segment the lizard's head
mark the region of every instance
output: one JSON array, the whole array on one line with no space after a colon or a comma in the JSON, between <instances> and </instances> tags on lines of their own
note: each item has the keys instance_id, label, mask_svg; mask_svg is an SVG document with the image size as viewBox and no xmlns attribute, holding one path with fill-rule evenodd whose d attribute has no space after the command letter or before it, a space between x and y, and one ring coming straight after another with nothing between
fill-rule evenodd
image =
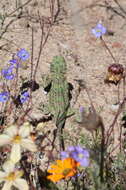
<instances>
[{"instance_id":1,"label":"lizard's head","mask_svg":"<svg viewBox=\"0 0 126 190\"><path fill-rule=\"evenodd\" d=\"M66 63L64 58L61 56L56 56L52 58L54 59L53 60L51 64L50 71L56 73L66 73L66 68L67 70L66 65Z\"/></svg>"}]
</instances>

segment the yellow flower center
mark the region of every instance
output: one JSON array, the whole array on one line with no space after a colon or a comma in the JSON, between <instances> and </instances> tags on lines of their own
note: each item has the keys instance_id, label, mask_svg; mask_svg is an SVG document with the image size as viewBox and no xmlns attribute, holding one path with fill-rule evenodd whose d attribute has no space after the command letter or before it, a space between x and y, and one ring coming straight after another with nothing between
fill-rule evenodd
<instances>
[{"instance_id":1,"label":"yellow flower center","mask_svg":"<svg viewBox=\"0 0 126 190\"><path fill-rule=\"evenodd\" d=\"M67 176L71 170L70 168L67 168L63 170L62 174L65 176Z\"/></svg>"},{"instance_id":2,"label":"yellow flower center","mask_svg":"<svg viewBox=\"0 0 126 190\"><path fill-rule=\"evenodd\" d=\"M12 141L13 143L17 143L17 144L21 142L21 136L18 135L14 136L14 137Z\"/></svg>"},{"instance_id":3,"label":"yellow flower center","mask_svg":"<svg viewBox=\"0 0 126 190\"><path fill-rule=\"evenodd\" d=\"M23 175L23 171L16 171L18 172L13 172L9 173L9 175L4 178L9 181L14 181L18 176L18 178L22 176Z\"/></svg>"},{"instance_id":4,"label":"yellow flower center","mask_svg":"<svg viewBox=\"0 0 126 190\"><path fill-rule=\"evenodd\" d=\"M97 33L101 33L103 32L99 29L97 29L96 31Z\"/></svg>"},{"instance_id":5,"label":"yellow flower center","mask_svg":"<svg viewBox=\"0 0 126 190\"><path fill-rule=\"evenodd\" d=\"M84 157L85 156L81 153L79 154L78 155L78 156L80 159Z\"/></svg>"},{"instance_id":6,"label":"yellow flower center","mask_svg":"<svg viewBox=\"0 0 126 190\"><path fill-rule=\"evenodd\" d=\"M15 172L11 172L7 177L4 178L9 181L14 181L16 179Z\"/></svg>"}]
</instances>

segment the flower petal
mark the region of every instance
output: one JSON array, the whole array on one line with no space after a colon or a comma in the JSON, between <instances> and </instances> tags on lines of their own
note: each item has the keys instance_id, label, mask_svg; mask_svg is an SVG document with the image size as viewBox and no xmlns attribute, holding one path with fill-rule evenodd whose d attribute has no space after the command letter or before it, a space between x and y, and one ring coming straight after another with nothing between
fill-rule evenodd
<instances>
[{"instance_id":1,"label":"flower petal","mask_svg":"<svg viewBox=\"0 0 126 190\"><path fill-rule=\"evenodd\" d=\"M32 126L27 122L25 123L20 127L19 131L19 135L23 137L23 138L28 137L30 133L32 130Z\"/></svg>"},{"instance_id":2,"label":"flower petal","mask_svg":"<svg viewBox=\"0 0 126 190\"><path fill-rule=\"evenodd\" d=\"M33 151L33 152L37 151L37 148L35 144L32 140L28 139L22 139L21 144L22 147L29 150L29 151Z\"/></svg>"},{"instance_id":3,"label":"flower petal","mask_svg":"<svg viewBox=\"0 0 126 190\"><path fill-rule=\"evenodd\" d=\"M83 158L80 162L81 166L87 167L88 165L89 167L89 159L85 158Z\"/></svg>"},{"instance_id":4,"label":"flower petal","mask_svg":"<svg viewBox=\"0 0 126 190\"><path fill-rule=\"evenodd\" d=\"M48 169L48 173L50 173L61 174L62 173L64 168L60 167L59 165L53 164L51 165L51 169Z\"/></svg>"},{"instance_id":5,"label":"flower petal","mask_svg":"<svg viewBox=\"0 0 126 190\"><path fill-rule=\"evenodd\" d=\"M7 145L5 144L10 144L11 139L8 135L4 134L3 134L1 135L0 136L0 146Z\"/></svg>"},{"instance_id":6,"label":"flower petal","mask_svg":"<svg viewBox=\"0 0 126 190\"><path fill-rule=\"evenodd\" d=\"M13 125L11 126L6 129L5 128L5 133L11 137L14 137L16 134L17 136L18 130L17 126Z\"/></svg>"},{"instance_id":7,"label":"flower petal","mask_svg":"<svg viewBox=\"0 0 126 190\"><path fill-rule=\"evenodd\" d=\"M29 52L28 52L23 48L21 49L17 52L17 56L23 61L26 61L29 57L30 56Z\"/></svg>"},{"instance_id":8,"label":"flower petal","mask_svg":"<svg viewBox=\"0 0 126 190\"><path fill-rule=\"evenodd\" d=\"M10 158L14 163L18 162L21 158L21 149L20 144L13 144L11 152Z\"/></svg>"},{"instance_id":9,"label":"flower petal","mask_svg":"<svg viewBox=\"0 0 126 190\"><path fill-rule=\"evenodd\" d=\"M5 172L0 171L0 183L6 180L4 178L7 174Z\"/></svg>"},{"instance_id":10,"label":"flower petal","mask_svg":"<svg viewBox=\"0 0 126 190\"><path fill-rule=\"evenodd\" d=\"M76 163L74 159L70 158L65 158L67 159L63 160L63 167L66 168L70 168L68 169L76 167Z\"/></svg>"},{"instance_id":11,"label":"flower petal","mask_svg":"<svg viewBox=\"0 0 126 190\"><path fill-rule=\"evenodd\" d=\"M65 177L61 174L57 174L59 175L51 175L47 176L47 180L48 179L54 182L58 182L60 180L64 178Z\"/></svg>"},{"instance_id":12,"label":"flower petal","mask_svg":"<svg viewBox=\"0 0 126 190\"><path fill-rule=\"evenodd\" d=\"M70 152L75 150L75 147L73 146L70 146L66 149Z\"/></svg>"},{"instance_id":13,"label":"flower petal","mask_svg":"<svg viewBox=\"0 0 126 190\"><path fill-rule=\"evenodd\" d=\"M15 167L14 163L10 160L6 161L3 165L3 168L7 174L8 173L13 172Z\"/></svg>"},{"instance_id":14,"label":"flower petal","mask_svg":"<svg viewBox=\"0 0 126 190\"><path fill-rule=\"evenodd\" d=\"M57 166L61 168L63 168L63 160L56 160Z\"/></svg>"},{"instance_id":15,"label":"flower petal","mask_svg":"<svg viewBox=\"0 0 126 190\"><path fill-rule=\"evenodd\" d=\"M6 92L1 92L0 95L0 102L4 102L8 101L9 97L9 93L5 91Z\"/></svg>"},{"instance_id":16,"label":"flower petal","mask_svg":"<svg viewBox=\"0 0 126 190\"><path fill-rule=\"evenodd\" d=\"M74 176L77 172L77 170L73 169L71 169L65 177L66 178Z\"/></svg>"},{"instance_id":17,"label":"flower petal","mask_svg":"<svg viewBox=\"0 0 126 190\"><path fill-rule=\"evenodd\" d=\"M60 166L53 164L51 166L52 169L57 169L55 170L62 169Z\"/></svg>"},{"instance_id":18,"label":"flower petal","mask_svg":"<svg viewBox=\"0 0 126 190\"><path fill-rule=\"evenodd\" d=\"M96 27L92 29L92 33L94 34L96 38L98 38L105 34L106 32L106 28L99 22L96 26Z\"/></svg>"},{"instance_id":19,"label":"flower petal","mask_svg":"<svg viewBox=\"0 0 126 190\"><path fill-rule=\"evenodd\" d=\"M84 149L83 148L79 146L75 146L75 150L78 152L82 152Z\"/></svg>"},{"instance_id":20,"label":"flower petal","mask_svg":"<svg viewBox=\"0 0 126 190\"><path fill-rule=\"evenodd\" d=\"M4 185L2 189L3 190L11 190L11 187L13 182L11 181L7 181Z\"/></svg>"},{"instance_id":21,"label":"flower petal","mask_svg":"<svg viewBox=\"0 0 126 190\"><path fill-rule=\"evenodd\" d=\"M46 170L49 172L47 173L56 174L60 174L58 175L62 174L63 170L59 169L57 170L51 169Z\"/></svg>"},{"instance_id":22,"label":"flower petal","mask_svg":"<svg viewBox=\"0 0 126 190\"><path fill-rule=\"evenodd\" d=\"M24 173L23 170L16 170L15 173L16 180L18 178L21 178L22 177Z\"/></svg>"},{"instance_id":23,"label":"flower petal","mask_svg":"<svg viewBox=\"0 0 126 190\"><path fill-rule=\"evenodd\" d=\"M26 180L19 178L17 179L13 182L13 185L19 189L20 190L28 190L29 188L27 183Z\"/></svg>"},{"instance_id":24,"label":"flower petal","mask_svg":"<svg viewBox=\"0 0 126 190\"><path fill-rule=\"evenodd\" d=\"M64 159L69 157L69 153L64 151L63 151L59 154L61 154L61 158Z\"/></svg>"},{"instance_id":25,"label":"flower petal","mask_svg":"<svg viewBox=\"0 0 126 190\"><path fill-rule=\"evenodd\" d=\"M85 149L84 148L83 153L86 158L89 158L90 154L89 156L89 151Z\"/></svg>"},{"instance_id":26,"label":"flower petal","mask_svg":"<svg viewBox=\"0 0 126 190\"><path fill-rule=\"evenodd\" d=\"M1 171L0 172L0 178L2 178L6 176L6 173Z\"/></svg>"}]
</instances>

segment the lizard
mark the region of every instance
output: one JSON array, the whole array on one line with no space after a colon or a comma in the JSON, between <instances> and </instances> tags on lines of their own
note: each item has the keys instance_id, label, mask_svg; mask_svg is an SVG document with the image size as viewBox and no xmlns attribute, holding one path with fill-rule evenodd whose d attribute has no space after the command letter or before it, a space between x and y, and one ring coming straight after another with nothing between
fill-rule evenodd
<instances>
[{"instance_id":1,"label":"lizard","mask_svg":"<svg viewBox=\"0 0 126 190\"><path fill-rule=\"evenodd\" d=\"M43 83L42 85L45 90L48 87L50 87L49 92L49 99L48 104L45 108L46 112L46 114L49 113L53 116L53 120L57 128L56 133L57 134L53 136L58 136L59 138L60 149L63 150L65 149L64 145L63 136L63 129L65 125L66 118L69 117L75 113L70 110L71 109L70 107L69 88L69 83L68 83L66 78L67 66L66 62L63 56L54 56L52 62L50 66L50 74L48 75L43 75L42 78Z\"/></svg>"}]
</instances>

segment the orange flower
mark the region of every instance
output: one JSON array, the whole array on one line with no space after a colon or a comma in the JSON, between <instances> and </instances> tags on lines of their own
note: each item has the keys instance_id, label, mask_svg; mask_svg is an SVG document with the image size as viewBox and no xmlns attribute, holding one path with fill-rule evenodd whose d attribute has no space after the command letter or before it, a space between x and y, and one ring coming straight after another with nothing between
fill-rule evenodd
<instances>
[{"instance_id":1,"label":"orange flower","mask_svg":"<svg viewBox=\"0 0 126 190\"><path fill-rule=\"evenodd\" d=\"M55 166L54 164L52 165L51 166L52 169L50 169L49 168L48 173L52 173L52 175L47 176L47 179L49 179L54 182L56 182L60 180L65 178L65 179L69 177L71 177L75 175L77 171L77 166L80 164L73 159L71 158L67 158L63 160L57 160Z\"/></svg>"}]
</instances>

